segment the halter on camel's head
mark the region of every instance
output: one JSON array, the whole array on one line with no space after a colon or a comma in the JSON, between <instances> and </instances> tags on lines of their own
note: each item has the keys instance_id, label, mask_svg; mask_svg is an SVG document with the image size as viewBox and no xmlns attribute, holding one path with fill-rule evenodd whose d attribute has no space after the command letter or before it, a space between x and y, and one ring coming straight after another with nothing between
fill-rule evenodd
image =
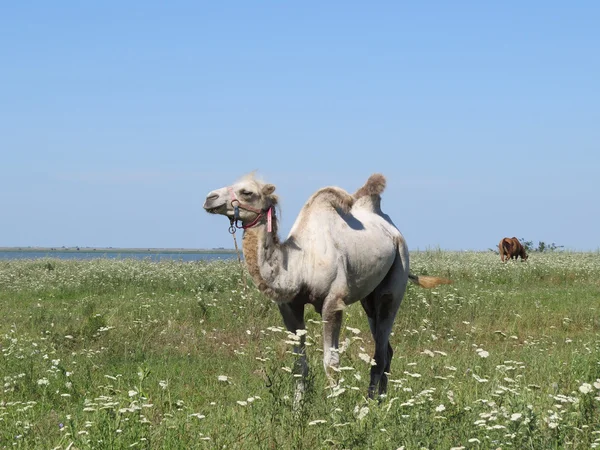
<instances>
[{"instance_id":1,"label":"halter on camel's head","mask_svg":"<svg viewBox=\"0 0 600 450\"><path fill-rule=\"evenodd\" d=\"M255 226L266 212L267 218L267 231L272 232L272 217L273 205L269 206L268 209L258 209L244 203L240 202L235 193L232 186L228 186L228 190L231 198L231 202L234 212L234 216L230 220L230 232L235 232L235 228L241 229L246 229ZM241 221L239 211L240 213L240 208L253 212L257 214L254 220L247 224L242 223L240 226L239 222Z\"/></svg>"},{"instance_id":2,"label":"halter on camel's head","mask_svg":"<svg viewBox=\"0 0 600 450\"><path fill-rule=\"evenodd\" d=\"M235 233L236 229L247 229L258 225L266 217L267 232L271 232L275 205L277 204L277 196L273 194L275 186L271 184L265 184L255 179L253 175L249 175L232 185L212 191L207 196L203 207L209 213L225 215L230 219L230 233Z\"/></svg>"}]
</instances>

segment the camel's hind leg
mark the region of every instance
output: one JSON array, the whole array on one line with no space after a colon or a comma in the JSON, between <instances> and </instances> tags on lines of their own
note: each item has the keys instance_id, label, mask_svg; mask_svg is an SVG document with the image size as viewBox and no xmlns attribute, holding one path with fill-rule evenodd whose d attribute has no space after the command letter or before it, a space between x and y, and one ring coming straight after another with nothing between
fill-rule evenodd
<instances>
[{"instance_id":1,"label":"camel's hind leg","mask_svg":"<svg viewBox=\"0 0 600 450\"><path fill-rule=\"evenodd\" d=\"M393 353L389 338L397 312L400 306L406 287L408 270L404 269L401 258L397 258L389 273L380 285L368 296L361 302L368 317L369 324L375 343L375 350L374 359L376 364L371 367L369 390L369 398L374 398L377 387L379 395L387 393L388 375L390 370Z\"/></svg>"}]
</instances>

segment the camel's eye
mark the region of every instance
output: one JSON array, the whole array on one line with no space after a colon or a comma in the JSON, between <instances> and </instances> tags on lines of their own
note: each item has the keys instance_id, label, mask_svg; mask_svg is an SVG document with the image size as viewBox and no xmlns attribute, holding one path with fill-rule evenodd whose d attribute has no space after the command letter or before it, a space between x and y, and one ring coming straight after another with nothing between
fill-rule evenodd
<instances>
[{"instance_id":1,"label":"camel's eye","mask_svg":"<svg viewBox=\"0 0 600 450\"><path fill-rule=\"evenodd\" d=\"M248 197L252 196L253 193L251 191L243 190L242 189L241 193L244 197Z\"/></svg>"}]
</instances>

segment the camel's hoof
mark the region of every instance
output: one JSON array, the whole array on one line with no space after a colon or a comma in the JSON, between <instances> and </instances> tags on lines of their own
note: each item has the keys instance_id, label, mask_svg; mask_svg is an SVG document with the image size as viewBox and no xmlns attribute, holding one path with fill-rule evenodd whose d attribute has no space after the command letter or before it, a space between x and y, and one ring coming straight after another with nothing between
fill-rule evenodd
<instances>
[{"instance_id":1,"label":"camel's hoof","mask_svg":"<svg viewBox=\"0 0 600 450\"><path fill-rule=\"evenodd\" d=\"M370 400L374 400L375 396L375 388L373 387L369 387L368 392L368 397Z\"/></svg>"}]
</instances>

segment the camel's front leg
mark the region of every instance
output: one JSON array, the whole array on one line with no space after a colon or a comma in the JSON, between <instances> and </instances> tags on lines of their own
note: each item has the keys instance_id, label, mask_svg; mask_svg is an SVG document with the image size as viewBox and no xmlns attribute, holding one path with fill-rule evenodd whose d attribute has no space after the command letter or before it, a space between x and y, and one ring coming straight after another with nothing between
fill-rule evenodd
<instances>
[{"instance_id":1,"label":"camel's front leg","mask_svg":"<svg viewBox=\"0 0 600 450\"><path fill-rule=\"evenodd\" d=\"M298 302L282 303L278 305L285 325L288 331L295 333L299 330L305 330L304 313L304 304ZM308 367L306 357L305 340L305 336L301 335L298 345L294 345L294 354L298 356L295 365L295 374L302 374L302 378L306 377L308 373Z\"/></svg>"},{"instance_id":2,"label":"camel's front leg","mask_svg":"<svg viewBox=\"0 0 600 450\"><path fill-rule=\"evenodd\" d=\"M294 353L297 357L294 369L294 374L299 377L296 382L293 407L294 405L294 410L298 410L304 397L305 387L305 380L308 374L308 366L306 358L305 339L305 335L301 334L299 344L294 346ZM305 330L304 313L304 303L299 301L294 301L278 305L285 325L288 331L295 333L299 330Z\"/></svg>"},{"instance_id":3,"label":"camel's front leg","mask_svg":"<svg viewBox=\"0 0 600 450\"><path fill-rule=\"evenodd\" d=\"M339 337L342 323L343 311L345 304L342 298L336 296L329 298L324 302L322 314L324 330L323 331L323 343L324 357L323 362L326 373L333 385L334 383L332 372L339 367L339 354L338 350L339 344Z\"/></svg>"}]
</instances>

